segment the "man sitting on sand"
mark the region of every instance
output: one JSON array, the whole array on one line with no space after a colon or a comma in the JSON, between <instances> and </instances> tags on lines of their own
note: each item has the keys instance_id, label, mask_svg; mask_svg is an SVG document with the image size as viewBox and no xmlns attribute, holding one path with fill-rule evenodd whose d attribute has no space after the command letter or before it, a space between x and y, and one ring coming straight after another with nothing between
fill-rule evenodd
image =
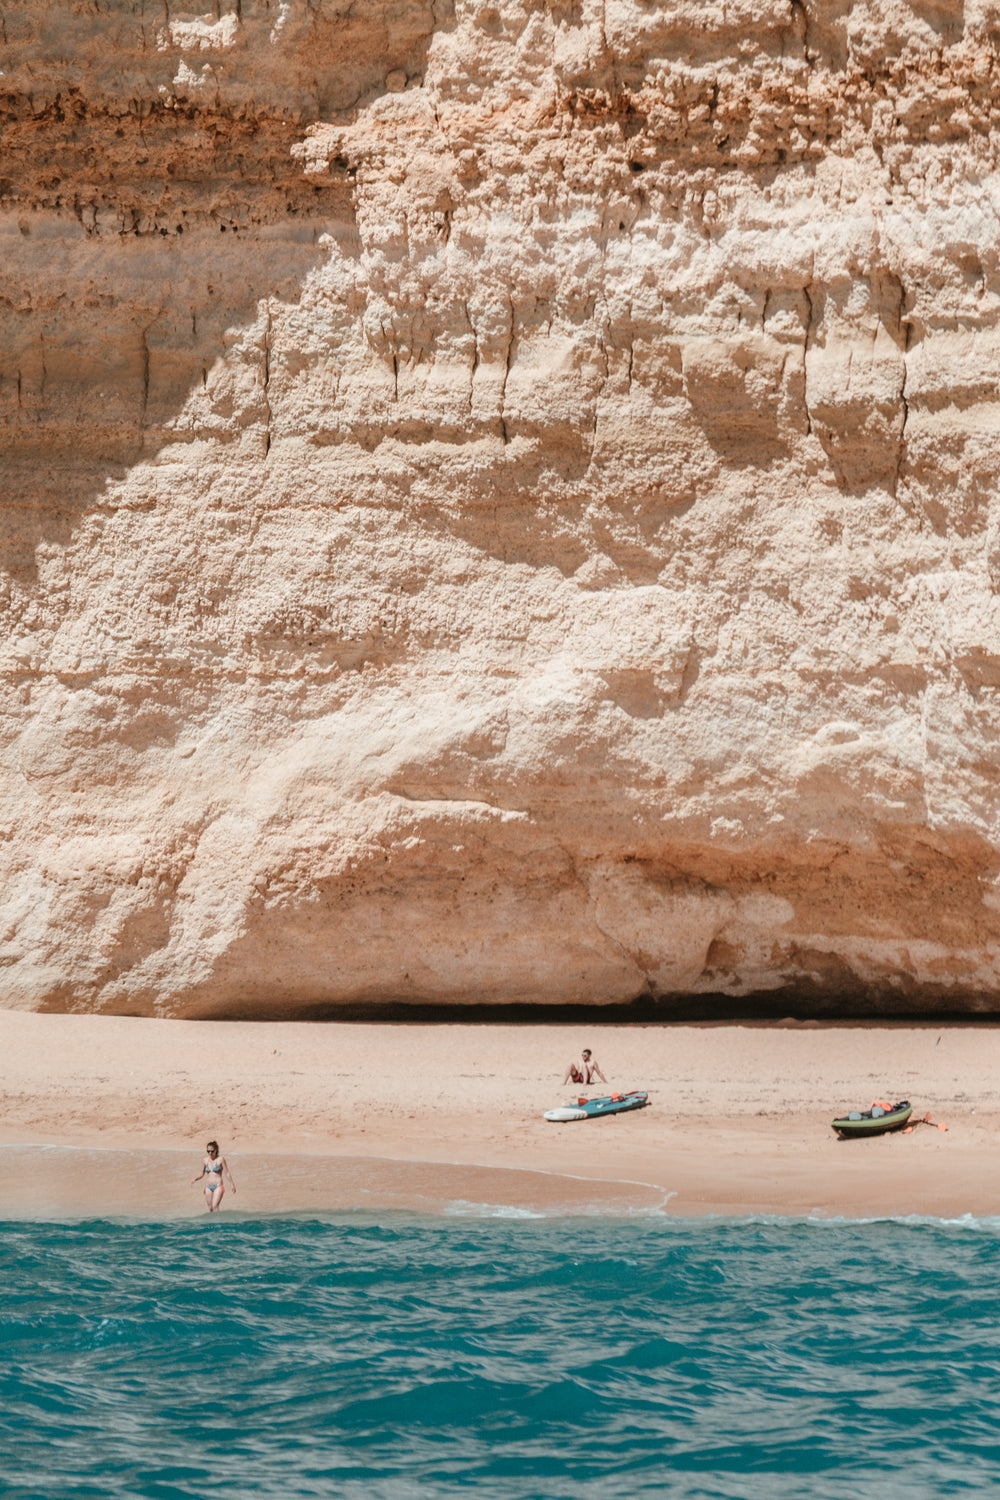
<instances>
[{"instance_id":1,"label":"man sitting on sand","mask_svg":"<svg viewBox=\"0 0 1000 1500\"><path fill-rule=\"evenodd\" d=\"M563 1086L571 1082L578 1084L590 1085L597 1079L607 1083L606 1079L590 1049L583 1049L580 1060L576 1062L571 1062L562 1081Z\"/></svg>"}]
</instances>

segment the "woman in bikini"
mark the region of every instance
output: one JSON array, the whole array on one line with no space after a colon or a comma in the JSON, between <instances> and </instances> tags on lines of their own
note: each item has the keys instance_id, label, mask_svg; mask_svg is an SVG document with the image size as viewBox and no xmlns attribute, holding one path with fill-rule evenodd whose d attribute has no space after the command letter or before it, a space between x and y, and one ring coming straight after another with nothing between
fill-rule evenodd
<instances>
[{"instance_id":1,"label":"woman in bikini","mask_svg":"<svg viewBox=\"0 0 1000 1500\"><path fill-rule=\"evenodd\" d=\"M236 1188L226 1161L220 1155L218 1143L213 1140L206 1145L207 1154L200 1174L192 1180L191 1186L206 1178L204 1192L210 1213L219 1210L225 1192L224 1175L235 1194Z\"/></svg>"}]
</instances>

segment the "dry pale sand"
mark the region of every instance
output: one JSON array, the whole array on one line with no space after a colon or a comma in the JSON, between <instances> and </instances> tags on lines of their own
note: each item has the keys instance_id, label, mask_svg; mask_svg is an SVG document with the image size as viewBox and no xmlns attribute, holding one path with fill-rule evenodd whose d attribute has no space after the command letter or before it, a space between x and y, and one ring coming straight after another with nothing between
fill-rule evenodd
<instances>
[{"instance_id":1,"label":"dry pale sand","mask_svg":"<svg viewBox=\"0 0 1000 1500\"><path fill-rule=\"evenodd\" d=\"M1000 1115L1000 1029L965 1027L602 1026L574 1031L548 1025L219 1023L0 1012L0 1194L8 1212L197 1212L200 1195L186 1184L198 1169L205 1139L218 1136L235 1174L239 1193L226 1197L226 1211L312 1210L384 1205L461 1212L469 1204L552 1211L648 1209L664 1203L671 1213L994 1214L1000 1209L994 1178L994 1140ZM614 1088L647 1088L652 1107L622 1117L556 1126L543 1121L542 1112L580 1092L558 1086L565 1064L585 1044L592 1045ZM841 1143L829 1128L833 1113L903 1096L950 1127Z\"/></svg>"}]
</instances>

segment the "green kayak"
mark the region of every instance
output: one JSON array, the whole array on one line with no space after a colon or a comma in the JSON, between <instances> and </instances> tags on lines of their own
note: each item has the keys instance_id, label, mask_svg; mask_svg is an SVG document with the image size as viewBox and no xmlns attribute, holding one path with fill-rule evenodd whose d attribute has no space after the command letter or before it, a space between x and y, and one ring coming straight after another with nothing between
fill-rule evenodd
<instances>
[{"instance_id":1,"label":"green kayak","mask_svg":"<svg viewBox=\"0 0 1000 1500\"><path fill-rule=\"evenodd\" d=\"M902 1101L890 1106L874 1104L868 1112L852 1111L846 1116L832 1120L832 1128L843 1138L875 1135L903 1128L910 1119L912 1108L910 1101Z\"/></svg>"}]
</instances>

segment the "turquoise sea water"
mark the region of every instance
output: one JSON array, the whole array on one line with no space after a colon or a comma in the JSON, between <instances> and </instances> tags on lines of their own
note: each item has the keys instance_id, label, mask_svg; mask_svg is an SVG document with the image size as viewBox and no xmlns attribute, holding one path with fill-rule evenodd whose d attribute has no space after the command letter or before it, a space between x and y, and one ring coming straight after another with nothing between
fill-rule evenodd
<instances>
[{"instance_id":1,"label":"turquoise sea water","mask_svg":"<svg viewBox=\"0 0 1000 1500\"><path fill-rule=\"evenodd\" d=\"M844 1497L869 1493L890 1500L995 1492L1000 1484L1000 1328L997 1285L1000 1221L837 1223L788 1220L536 1219L344 1215L323 1219L219 1219L167 1222L0 1223L0 1490L6 1496L299 1497L605 1497L621 1492L684 1497Z\"/></svg>"}]
</instances>

